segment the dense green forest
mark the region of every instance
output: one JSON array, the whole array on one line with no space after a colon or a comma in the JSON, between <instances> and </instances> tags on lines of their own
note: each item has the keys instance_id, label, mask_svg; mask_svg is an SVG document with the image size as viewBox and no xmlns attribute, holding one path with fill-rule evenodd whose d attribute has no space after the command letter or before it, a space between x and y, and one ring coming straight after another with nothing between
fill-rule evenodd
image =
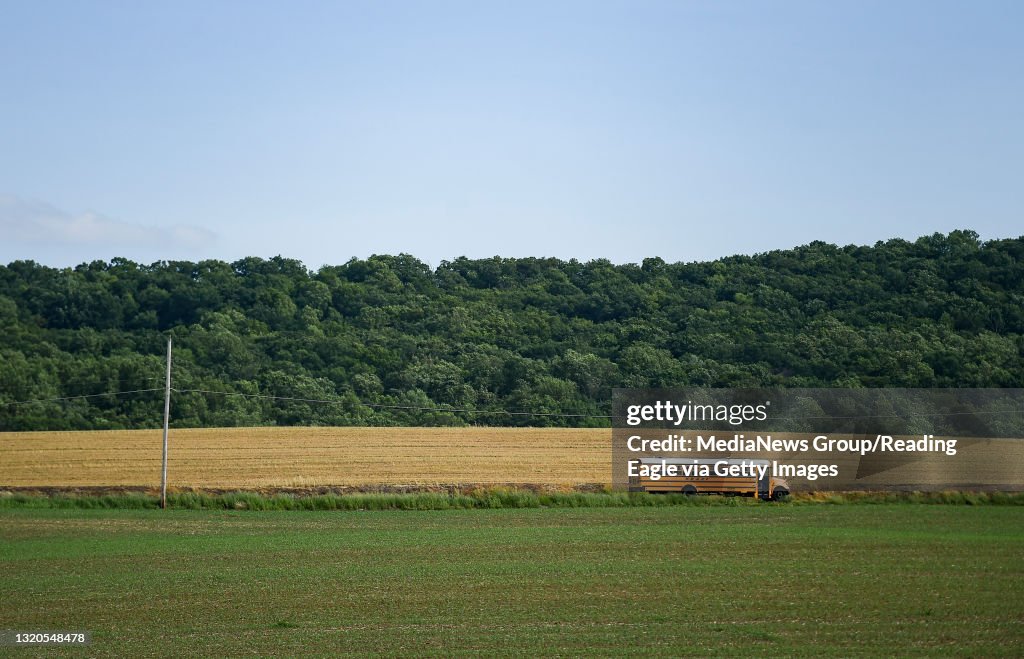
<instances>
[{"instance_id":1,"label":"dense green forest","mask_svg":"<svg viewBox=\"0 0 1024 659\"><path fill-rule=\"evenodd\" d=\"M288 258L137 264L120 258L59 270L22 260L0 268L0 430L136 428L160 425L166 337L174 337L174 388L220 393L181 392L174 395L171 418L175 426L286 425L607 425L612 387L732 386L871 387L1024 387L1024 238L982 242L973 231L956 232L847 248L818 242L792 249L701 263L667 263L658 257L627 265L546 258L455 259L433 269L410 255L375 256L313 271ZM274 400L253 395L336 401L328 403ZM507 411L582 415L572 416L508 415Z\"/></svg>"}]
</instances>

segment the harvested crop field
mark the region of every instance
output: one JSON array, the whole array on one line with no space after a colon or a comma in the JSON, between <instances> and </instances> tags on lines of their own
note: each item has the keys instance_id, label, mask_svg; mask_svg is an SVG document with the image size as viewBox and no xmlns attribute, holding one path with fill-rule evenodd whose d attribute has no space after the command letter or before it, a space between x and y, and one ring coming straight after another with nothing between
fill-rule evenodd
<instances>
[{"instance_id":1,"label":"harvested crop field","mask_svg":"<svg viewBox=\"0 0 1024 659\"><path fill-rule=\"evenodd\" d=\"M460 427L259 427L247 428L172 429L169 442L168 482L172 489L316 490L323 488L377 491L503 485L587 489L611 484L612 430L599 429ZM0 433L0 488L154 488L160 485L162 432L158 430ZM838 464L841 477L814 481L798 477L788 478L795 490L833 489L838 490L967 490L994 489L1022 491L1021 467L1024 463L1024 442L1017 440L966 440L953 457L940 453L870 455L863 460L857 453L833 453L826 460ZM749 453L743 455L798 464L824 461L824 455Z\"/></svg>"},{"instance_id":2,"label":"harvested crop field","mask_svg":"<svg viewBox=\"0 0 1024 659\"><path fill-rule=\"evenodd\" d=\"M610 429L479 428L441 428L264 427L171 430L169 442L168 481L174 487L203 488L310 488L326 486L425 486L445 484L540 484L566 486L611 482ZM39 487L160 486L162 433L158 430L0 433L0 487Z\"/></svg>"}]
</instances>

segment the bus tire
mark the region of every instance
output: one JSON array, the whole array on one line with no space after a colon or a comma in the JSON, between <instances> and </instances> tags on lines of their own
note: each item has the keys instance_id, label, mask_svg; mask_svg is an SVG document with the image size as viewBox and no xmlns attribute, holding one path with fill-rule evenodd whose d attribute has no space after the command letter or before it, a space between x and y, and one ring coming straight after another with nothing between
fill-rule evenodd
<instances>
[{"instance_id":1,"label":"bus tire","mask_svg":"<svg viewBox=\"0 0 1024 659\"><path fill-rule=\"evenodd\" d=\"M692 485L687 485L682 488L682 493L689 496L697 495L698 491L696 487Z\"/></svg>"},{"instance_id":2,"label":"bus tire","mask_svg":"<svg viewBox=\"0 0 1024 659\"><path fill-rule=\"evenodd\" d=\"M785 489L781 488L775 488L772 495L771 500L778 501L785 497L789 497L789 491Z\"/></svg>"}]
</instances>

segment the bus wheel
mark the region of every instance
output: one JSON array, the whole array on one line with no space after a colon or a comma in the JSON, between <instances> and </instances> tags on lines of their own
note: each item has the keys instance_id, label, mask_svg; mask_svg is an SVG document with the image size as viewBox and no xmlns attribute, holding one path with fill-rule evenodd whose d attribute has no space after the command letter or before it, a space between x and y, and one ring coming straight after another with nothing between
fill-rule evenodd
<instances>
[{"instance_id":1,"label":"bus wheel","mask_svg":"<svg viewBox=\"0 0 1024 659\"><path fill-rule=\"evenodd\" d=\"M689 496L696 495L698 492L696 487L692 485L687 485L682 488L682 493Z\"/></svg>"},{"instance_id":2,"label":"bus wheel","mask_svg":"<svg viewBox=\"0 0 1024 659\"><path fill-rule=\"evenodd\" d=\"M789 497L789 491L781 488L775 488L773 492L771 499L774 501L778 501L785 497Z\"/></svg>"}]
</instances>

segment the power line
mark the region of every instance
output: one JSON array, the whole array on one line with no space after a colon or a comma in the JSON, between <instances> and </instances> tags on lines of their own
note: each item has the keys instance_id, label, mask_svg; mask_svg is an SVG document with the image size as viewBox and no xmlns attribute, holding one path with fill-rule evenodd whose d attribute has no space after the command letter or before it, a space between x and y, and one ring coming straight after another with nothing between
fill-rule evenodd
<instances>
[{"instance_id":1,"label":"power line","mask_svg":"<svg viewBox=\"0 0 1024 659\"><path fill-rule=\"evenodd\" d=\"M626 418L626 415L591 414L551 412L529 412L502 410L481 410L466 408L403 405L372 403L358 400L354 403L371 408L445 412L475 414L493 414L513 416L530 416L576 418L598 418L607 419ZM879 415L824 416L778 417L778 421L835 419L851 420L856 419L867 419L937 417L1012 414L1022 414L1024 410L995 410L991 411L957 412L944 412L901 415L897 414ZM199 389L171 389L178 393L198 393L259 399L328 404L343 404L351 402L345 400L293 397L218 391Z\"/></svg>"},{"instance_id":2,"label":"power line","mask_svg":"<svg viewBox=\"0 0 1024 659\"><path fill-rule=\"evenodd\" d=\"M155 388L151 389L143 389L113 392L85 395L27 400L2 403L5 405L15 406L46 402L57 402L100 397L107 396L117 396L150 392L163 391L163 388Z\"/></svg>"},{"instance_id":3,"label":"power line","mask_svg":"<svg viewBox=\"0 0 1024 659\"><path fill-rule=\"evenodd\" d=\"M577 418L614 418L613 415L547 412L521 412L505 410L480 410L465 408L439 407L372 403L356 400L356 404L371 408L445 412L475 414L495 414L513 416L531 416ZM292 397L217 391L201 389L171 389L177 393L198 393L284 401L331 404L345 404L351 402L344 400L318 399L312 398Z\"/></svg>"},{"instance_id":4,"label":"power line","mask_svg":"<svg viewBox=\"0 0 1024 659\"><path fill-rule=\"evenodd\" d=\"M538 412L503 410L483 410L468 408L371 403L360 400L353 401L336 399L326 399L219 391L203 389L180 389L172 388L171 391L178 393L193 393L266 400L336 405L343 404L354 404L370 408L381 409L457 413L479 415L500 415L517 417L582 418L609 419L625 418L625 415L595 414L556 412ZM835 420L878 419L892 418L903 419L927 417L942 417L1014 414L1023 414L1024 410L997 410L987 411L979 410L964 412L947 412L874 415L830 416L813 415L798 417L776 417L777 421L812 420L830 419ZM34 399L1 403L10 406L18 406L48 402L61 402L110 396L121 396L164 391L164 387L81 395Z\"/></svg>"},{"instance_id":5,"label":"power line","mask_svg":"<svg viewBox=\"0 0 1024 659\"><path fill-rule=\"evenodd\" d=\"M127 383L132 384L145 384L160 381L162 378L148 377L128 377L124 378L113 378L105 380L89 381L70 381L60 380L56 383L62 391L89 389L95 390L108 385L122 386ZM89 394L92 395L101 395L107 391L100 394Z\"/></svg>"},{"instance_id":6,"label":"power line","mask_svg":"<svg viewBox=\"0 0 1024 659\"><path fill-rule=\"evenodd\" d=\"M137 377L110 378L102 380L66 380L59 378L57 384L59 388L65 391L69 389L80 389L86 387L98 387L115 383L119 385L130 382L145 383L163 380L159 377L141 376ZM46 399L36 399L6 403L0 402L0 405L7 404L23 404L56 400L65 400L77 398L84 398L107 395L117 395L121 393L131 393L126 391L102 392L94 394L65 396L60 398ZM149 391L148 389L134 391Z\"/></svg>"}]
</instances>

